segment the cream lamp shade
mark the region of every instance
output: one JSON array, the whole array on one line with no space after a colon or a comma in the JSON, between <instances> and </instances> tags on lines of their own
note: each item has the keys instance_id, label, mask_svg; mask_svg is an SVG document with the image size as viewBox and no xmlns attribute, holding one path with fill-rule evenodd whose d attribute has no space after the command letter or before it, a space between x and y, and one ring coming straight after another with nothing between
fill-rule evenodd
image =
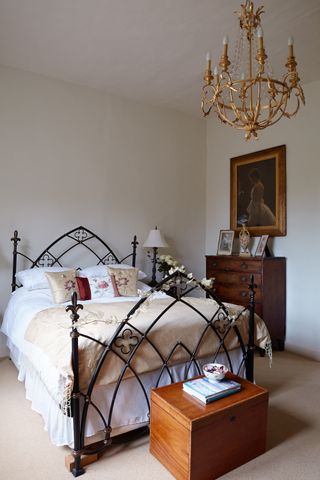
<instances>
[{"instance_id":1,"label":"cream lamp shade","mask_svg":"<svg viewBox=\"0 0 320 480\"><path fill-rule=\"evenodd\" d=\"M150 230L149 234L145 242L144 241L143 247L150 248L164 248L169 246L162 236L160 230L157 229L157 227L154 229Z\"/></svg>"}]
</instances>

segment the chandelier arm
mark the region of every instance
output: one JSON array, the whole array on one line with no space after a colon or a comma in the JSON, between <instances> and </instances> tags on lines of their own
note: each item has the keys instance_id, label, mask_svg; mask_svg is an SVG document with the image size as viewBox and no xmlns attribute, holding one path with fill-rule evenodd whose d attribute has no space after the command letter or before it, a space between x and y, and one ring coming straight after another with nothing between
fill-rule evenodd
<instances>
[{"instance_id":1,"label":"chandelier arm","mask_svg":"<svg viewBox=\"0 0 320 480\"><path fill-rule=\"evenodd\" d=\"M246 127L244 123L242 122L241 121L241 118L237 117L236 121L241 123L240 124L236 124L229 119L227 115L223 112L224 110L225 112L225 105L222 103L217 103L216 107L218 116L223 123L226 123L234 128L241 129L245 129ZM223 110L222 112L221 107L222 105L223 109Z\"/></svg>"},{"instance_id":2,"label":"chandelier arm","mask_svg":"<svg viewBox=\"0 0 320 480\"><path fill-rule=\"evenodd\" d=\"M237 81L233 82L229 74L227 74L228 78L228 81L220 87L217 97L221 98L221 94L225 89L229 93L230 99L230 104L228 105L223 101L219 102L224 106L224 109L231 110L236 113L236 116L239 120L244 113L245 115L245 121L251 121L248 117L248 111L245 104L245 100L247 97L247 93L253 84L253 80L246 86L244 81ZM241 83L241 91L240 98L242 98L242 108L237 108L234 99L234 93L239 93L239 89L236 88L236 85ZM223 76L220 77L223 79Z\"/></svg>"},{"instance_id":3,"label":"chandelier arm","mask_svg":"<svg viewBox=\"0 0 320 480\"><path fill-rule=\"evenodd\" d=\"M248 117L248 112L246 108L237 108L232 94L232 102L227 105L222 101L217 101L217 112L220 119L225 123L235 128L243 129L247 129L247 124L252 121ZM234 112L235 120L230 120L227 114L231 111ZM251 87L248 85L245 90L249 90L247 89ZM228 86L224 86L225 89ZM230 90L229 93L230 95Z\"/></svg>"},{"instance_id":4,"label":"chandelier arm","mask_svg":"<svg viewBox=\"0 0 320 480\"><path fill-rule=\"evenodd\" d=\"M269 79L262 79L264 83L266 80L270 89L274 90L273 96L269 99L269 103L268 112L269 110L268 118L259 122L257 122L259 126L259 130L278 122L282 117L285 113L286 108L290 91L288 87L285 82L282 82L268 78ZM280 99L276 100L276 95L281 95ZM275 87L279 85L283 88L280 89ZM273 107L271 102L274 101L275 105ZM275 118L279 113L281 113L279 117Z\"/></svg>"},{"instance_id":5,"label":"chandelier arm","mask_svg":"<svg viewBox=\"0 0 320 480\"><path fill-rule=\"evenodd\" d=\"M261 130L276 123L281 119L283 115L283 111L282 107L283 105L285 110L287 102L287 97L284 97L284 101L278 104L276 108L269 107L269 111L268 118L259 122L259 130Z\"/></svg>"},{"instance_id":6,"label":"chandelier arm","mask_svg":"<svg viewBox=\"0 0 320 480\"><path fill-rule=\"evenodd\" d=\"M300 85L300 84L296 86L297 90L298 88L299 94L298 96L300 97L303 104L304 106L305 104L305 98L303 90L301 86Z\"/></svg>"},{"instance_id":7,"label":"chandelier arm","mask_svg":"<svg viewBox=\"0 0 320 480\"><path fill-rule=\"evenodd\" d=\"M303 105L305 105L305 99L303 90L299 82L292 87L288 87L288 97L290 98L291 94L295 93L294 94L296 98L297 104L296 109L291 112L286 112L285 115L288 119L295 115L298 111L300 107L300 99ZM284 83L288 84L287 83L287 81L288 77L290 81L290 76L292 75L288 74L284 77Z\"/></svg>"},{"instance_id":8,"label":"chandelier arm","mask_svg":"<svg viewBox=\"0 0 320 480\"><path fill-rule=\"evenodd\" d=\"M282 110L280 104L277 108L275 113L273 113L273 115L268 117L268 119L266 119L263 121L259 122L257 129L257 130L261 130L267 128L265 127L271 126L277 123L283 117L285 109L284 111ZM287 100L287 96L284 103L284 108L286 108ZM275 115L279 112L282 113L277 117L275 119Z\"/></svg>"},{"instance_id":9,"label":"chandelier arm","mask_svg":"<svg viewBox=\"0 0 320 480\"><path fill-rule=\"evenodd\" d=\"M283 114L281 114L281 115L272 121L268 122L269 123L264 124L264 122L259 122L261 123L257 126L257 130L262 130L269 126L270 126L274 125L280 121L283 116Z\"/></svg>"},{"instance_id":10,"label":"chandelier arm","mask_svg":"<svg viewBox=\"0 0 320 480\"><path fill-rule=\"evenodd\" d=\"M284 110L283 112L283 116L290 119L292 117L296 114L300 107L300 102L299 98L297 94L295 94L297 98L296 99L297 103L296 107L293 112L288 112Z\"/></svg>"},{"instance_id":11,"label":"chandelier arm","mask_svg":"<svg viewBox=\"0 0 320 480\"><path fill-rule=\"evenodd\" d=\"M203 110L204 117L208 116L210 113L213 106L214 105L211 105L208 110L205 111Z\"/></svg>"},{"instance_id":12,"label":"chandelier arm","mask_svg":"<svg viewBox=\"0 0 320 480\"><path fill-rule=\"evenodd\" d=\"M245 129L252 133L255 131L255 124L257 123L257 119L260 113L261 109L261 102L259 101L257 105L255 110L253 110L253 102L250 102L250 108L248 109L245 101L247 97L247 93L249 90L249 95L253 97L253 88L256 83L256 79L250 81L247 86L245 83L242 87L242 106L240 110L239 116L241 116L242 123ZM258 98L260 98L260 90L258 90ZM261 85L258 83L259 87Z\"/></svg>"},{"instance_id":13,"label":"chandelier arm","mask_svg":"<svg viewBox=\"0 0 320 480\"><path fill-rule=\"evenodd\" d=\"M279 110L281 110L282 114L280 118L283 116L290 118L295 115L298 111L300 107L299 93L295 93L297 102L296 107L292 112L287 112L287 107L289 98L290 98L293 91L298 87L294 87L292 88L288 87L287 82L284 80L282 84L284 86L284 90L282 94L282 98L283 96L285 101L279 102ZM299 87L298 90L299 92Z\"/></svg>"},{"instance_id":14,"label":"chandelier arm","mask_svg":"<svg viewBox=\"0 0 320 480\"><path fill-rule=\"evenodd\" d=\"M253 107L252 109L253 104L250 99L250 103L249 110L246 106L246 104L244 105L243 110L244 111L246 112L246 117L248 122L253 122L254 118ZM245 92L249 91L249 95L251 96L252 95L253 97L253 88L255 83L255 79L252 79L248 84L245 89Z\"/></svg>"},{"instance_id":15,"label":"chandelier arm","mask_svg":"<svg viewBox=\"0 0 320 480\"><path fill-rule=\"evenodd\" d=\"M235 87L231 88L229 87L230 102L231 110L232 110L234 114L236 119L239 121L241 120L241 113L239 109L237 108L236 103L234 97L234 93L238 93L238 91ZM230 79L230 84L232 83L230 75L228 73L228 75ZM228 88L228 85L227 86Z\"/></svg>"},{"instance_id":16,"label":"chandelier arm","mask_svg":"<svg viewBox=\"0 0 320 480\"><path fill-rule=\"evenodd\" d=\"M214 104L215 98L215 90L213 86L211 85L204 85L202 89L202 95L201 108L204 115L205 116L209 115L210 112ZM209 98L209 89L211 94L211 98ZM206 105L210 105L208 109L206 109Z\"/></svg>"},{"instance_id":17,"label":"chandelier arm","mask_svg":"<svg viewBox=\"0 0 320 480\"><path fill-rule=\"evenodd\" d=\"M257 98L255 110L253 117L253 121L255 125L256 124L258 123L258 119L260 115L261 111L261 90L262 92L261 83L261 73L259 73L257 77L258 81L259 82L254 82L258 84L257 94Z\"/></svg>"},{"instance_id":18,"label":"chandelier arm","mask_svg":"<svg viewBox=\"0 0 320 480\"><path fill-rule=\"evenodd\" d=\"M236 103L234 99L234 93L238 93L238 91L232 84L232 80L229 72L222 72L220 76L220 81L217 87L216 98L217 105L217 110L221 119L230 125L232 125L232 121L228 118L225 112L226 108L232 110L236 118L237 122L241 121L241 111L236 107ZM230 102L229 105L226 105L222 98L222 94L224 90L227 90L230 98ZM224 81L225 83L221 85L221 81ZM224 114L222 112L221 107L223 107ZM218 100L221 99L221 101Z\"/></svg>"},{"instance_id":19,"label":"chandelier arm","mask_svg":"<svg viewBox=\"0 0 320 480\"><path fill-rule=\"evenodd\" d=\"M270 125L274 124L273 119L277 116L278 112L282 112L279 118L280 119L283 115L283 107L286 108L288 95L288 91L285 91L285 87L286 86L280 85L284 87L283 89L282 87L281 94L278 88L277 89L275 83L272 79L271 81L273 90L275 90L274 96L270 97L269 100L269 116L266 122L266 126L264 128L269 125ZM281 96L279 100L276 100L276 96L280 93ZM275 104L273 107L271 104L272 100L273 102L274 100Z\"/></svg>"},{"instance_id":20,"label":"chandelier arm","mask_svg":"<svg viewBox=\"0 0 320 480\"><path fill-rule=\"evenodd\" d=\"M231 111L234 113L236 119L235 122L239 122L243 123L241 117L241 113L237 108L234 101L233 101L228 105L227 105L222 101L217 101L216 105L219 118L224 122L232 126L233 126L234 121L229 119L226 110Z\"/></svg>"}]
</instances>

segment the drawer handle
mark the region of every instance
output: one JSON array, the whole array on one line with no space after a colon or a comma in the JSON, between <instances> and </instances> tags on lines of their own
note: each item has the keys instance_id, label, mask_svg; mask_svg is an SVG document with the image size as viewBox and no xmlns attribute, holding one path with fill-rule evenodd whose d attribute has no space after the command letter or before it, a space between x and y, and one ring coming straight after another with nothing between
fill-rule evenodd
<instances>
[{"instance_id":1,"label":"drawer handle","mask_svg":"<svg viewBox=\"0 0 320 480\"><path fill-rule=\"evenodd\" d=\"M248 268L248 265L244 262L243 261L240 265L241 268L246 269Z\"/></svg>"},{"instance_id":2,"label":"drawer handle","mask_svg":"<svg viewBox=\"0 0 320 480\"><path fill-rule=\"evenodd\" d=\"M236 420L236 416L234 415L233 415L229 417L230 422L234 422Z\"/></svg>"},{"instance_id":3,"label":"drawer handle","mask_svg":"<svg viewBox=\"0 0 320 480\"><path fill-rule=\"evenodd\" d=\"M217 262L213 262L212 266L213 264L213 267L217 267L218 263L217 265Z\"/></svg>"},{"instance_id":4,"label":"drawer handle","mask_svg":"<svg viewBox=\"0 0 320 480\"><path fill-rule=\"evenodd\" d=\"M242 282L246 281L247 278L244 274L241 278L241 281L244 281Z\"/></svg>"},{"instance_id":5,"label":"drawer handle","mask_svg":"<svg viewBox=\"0 0 320 480\"><path fill-rule=\"evenodd\" d=\"M247 292L243 291L241 293L241 297L243 297L243 298L247 296Z\"/></svg>"}]
</instances>

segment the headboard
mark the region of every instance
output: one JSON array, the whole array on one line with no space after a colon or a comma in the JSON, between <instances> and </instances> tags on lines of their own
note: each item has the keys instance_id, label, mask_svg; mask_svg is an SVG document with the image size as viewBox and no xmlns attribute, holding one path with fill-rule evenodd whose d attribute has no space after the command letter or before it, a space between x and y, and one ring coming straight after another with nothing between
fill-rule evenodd
<instances>
[{"instance_id":1,"label":"headboard","mask_svg":"<svg viewBox=\"0 0 320 480\"><path fill-rule=\"evenodd\" d=\"M69 266L66 262L71 259L76 250L81 248L93 258L93 262L97 265L106 265L110 264L121 263L130 258L132 266L136 266L136 251L138 243L136 235L133 237L131 253L120 259L109 246L97 235L83 226L79 226L62 235L52 242L49 246L45 248L35 260L33 260L25 254L18 250L18 244L21 240L18 235L18 231L16 229L11 240L13 243L13 251L12 288L12 293L19 286L16 281L16 274L18 270L19 260L27 261L29 268L41 267L64 266ZM77 267L80 268L84 266L77 263Z\"/></svg>"}]
</instances>

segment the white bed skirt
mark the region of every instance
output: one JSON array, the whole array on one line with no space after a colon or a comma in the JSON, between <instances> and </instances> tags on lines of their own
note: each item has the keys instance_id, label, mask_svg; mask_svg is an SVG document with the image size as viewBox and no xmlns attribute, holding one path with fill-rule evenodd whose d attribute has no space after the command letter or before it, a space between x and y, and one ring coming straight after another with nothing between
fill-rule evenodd
<instances>
[{"instance_id":1,"label":"white bed skirt","mask_svg":"<svg viewBox=\"0 0 320 480\"><path fill-rule=\"evenodd\" d=\"M48 392L37 372L29 362L25 361L24 355L8 340L11 359L19 371L18 379L25 383L26 397L31 403L31 408L42 416L45 430L49 433L50 439L53 444L59 446L67 445L73 448L73 427L72 418L65 416ZM148 422L149 418L146 400L139 384L135 378L130 378L123 381L116 399L116 406L112 416L112 436L143 426ZM109 410L110 400L114 387L113 385L95 387L92 397L93 401L105 417ZM104 425L102 420L94 408L89 407L89 411L85 435L89 444L94 440L90 437L96 436L100 431L102 439ZM159 371L146 373L140 376L147 391L151 389L159 375ZM171 368L171 372L175 382L181 380L184 372L184 365L179 365ZM240 349L229 352L233 366L239 366L242 356ZM227 365L223 353L216 360ZM199 375L194 365L190 372L191 376ZM167 384L169 378L165 375L161 384ZM206 358L201 360L201 364L207 363L210 359ZM96 437L94 441L100 438Z\"/></svg>"}]
</instances>

